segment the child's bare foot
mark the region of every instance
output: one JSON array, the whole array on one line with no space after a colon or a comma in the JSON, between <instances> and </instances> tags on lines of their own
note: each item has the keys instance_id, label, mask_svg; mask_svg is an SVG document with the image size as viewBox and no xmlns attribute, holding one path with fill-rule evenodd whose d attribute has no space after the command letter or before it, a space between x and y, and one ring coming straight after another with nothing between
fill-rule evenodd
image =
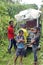
<instances>
[{"instance_id":1,"label":"child's bare foot","mask_svg":"<svg viewBox=\"0 0 43 65\"><path fill-rule=\"evenodd\" d=\"M21 62L20 65L23 65Z\"/></svg>"}]
</instances>

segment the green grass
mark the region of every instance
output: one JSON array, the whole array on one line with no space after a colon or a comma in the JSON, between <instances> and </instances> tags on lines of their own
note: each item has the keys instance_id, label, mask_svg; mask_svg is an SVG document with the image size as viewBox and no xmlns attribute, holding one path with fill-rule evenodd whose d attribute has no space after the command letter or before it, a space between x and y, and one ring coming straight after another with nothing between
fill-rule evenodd
<instances>
[{"instance_id":1,"label":"green grass","mask_svg":"<svg viewBox=\"0 0 43 65\"><path fill-rule=\"evenodd\" d=\"M0 65L13 65L14 64L14 58L15 58L15 50L12 48L12 53L11 54L7 53L8 44L10 43L8 41L7 39L5 39L4 43L2 43L2 44L0 43ZM33 59L33 53L32 52L28 51L28 54L27 57L23 58L23 65L33 65L33 61L34 59ZM43 37L41 37L41 39L40 39L41 50L38 51L38 63L39 65L43 65ZM20 59L17 60L17 65L19 65L19 61ZM42 33L43 33L43 26L42 26ZM43 36L43 34L42 35ZM42 24L43 25L43 24Z\"/></svg>"},{"instance_id":2,"label":"green grass","mask_svg":"<svg viewBox=\"0 0 43 65\"><path fill-rule=\"evenodd\" d=\"M8 43L7 39L6 42L6 44L4 45L0 45L0 65L13 65L14 63L15 52L13 48L12 51L12 53L11 54L7 53ZM28 54L27 57L23 58L23 65L33 65L33 53L29 51L28 50ZM39 65L43 65L43 38L41 38L40 42L41 46L41 50L39 51L38 52L38 61ZM19 58L17 61L17 65L19 65Z\"/></svg>"}]
</instances>

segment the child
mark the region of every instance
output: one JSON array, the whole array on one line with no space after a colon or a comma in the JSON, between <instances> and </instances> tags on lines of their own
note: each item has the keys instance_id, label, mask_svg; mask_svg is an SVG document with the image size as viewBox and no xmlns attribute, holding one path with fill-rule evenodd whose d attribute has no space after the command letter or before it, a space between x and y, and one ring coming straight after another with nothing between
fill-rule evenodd
<instances>
[{"instance_id":1,"label":"child","mask_svg":"<svg viewBox=\"0 0 43 65\"><path fill-rule=\"evenodd\" d=\"M16 37L17 45L16 57L14 61L14 64L16 65L16 61L18 57L19 55L20 57L20 65L22 65L22 60L24 53L24 41L25 43L24 39L23 32L21 29L19 32L19 35Z\"/></svg>"}]
</instances>

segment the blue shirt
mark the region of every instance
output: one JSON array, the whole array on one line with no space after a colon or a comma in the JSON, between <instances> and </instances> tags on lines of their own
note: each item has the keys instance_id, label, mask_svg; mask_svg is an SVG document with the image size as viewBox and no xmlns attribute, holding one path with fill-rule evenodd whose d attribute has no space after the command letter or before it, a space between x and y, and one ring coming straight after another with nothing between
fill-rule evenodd
<instances>
[{"instance_id":1,"label":"blue shirt","mask_svg":"<svg viewBox=\"0 0 43 65\"><path fill-rule=\"evenodd\" d=\"M24 48L24 43L23 42L19 42L18 44L17 42L17 48L21 49ZM23 39L25 38L23 36L19 36L19 34L16 38L17 41L22 38Z\"/></svg>"}]
</instances>

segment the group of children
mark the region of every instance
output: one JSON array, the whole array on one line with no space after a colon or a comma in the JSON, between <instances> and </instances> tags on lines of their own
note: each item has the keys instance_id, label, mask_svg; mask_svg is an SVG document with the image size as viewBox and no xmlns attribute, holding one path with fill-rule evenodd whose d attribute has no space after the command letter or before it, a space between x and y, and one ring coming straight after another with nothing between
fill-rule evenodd
<instances>
[{"instance_id":1,"label":"group of children","mask_svg":"<svg viewBox=\"0 0 43 65\"><path fill-rule=\"evenodd\" d=\"M14 60L14 65L16 65L16 62L19 55L20 57L20 65L24 64L22 62L22 60L24 55L25 49L25 43L24 34L23 30L19 30L19 36L17 33L17 36L14 32L14 27L16 26L13 26L14 22L13 21L9 21L8 32L8 37L9 43L10 43L8 48L8 52L11 53L11 49L14 44L14 48L16 49L16 56ZM34 36L31 40L30 45L32 45L32 49L34 54L34 65L38 64L37 63L37 49L39 41L39 35L37 34L38 30L37 26L36 28L35 26L34 30L33 34L34 32ZM15 38L15 36L16 36L16 37Z\"/></svg>"}]
</instances>

